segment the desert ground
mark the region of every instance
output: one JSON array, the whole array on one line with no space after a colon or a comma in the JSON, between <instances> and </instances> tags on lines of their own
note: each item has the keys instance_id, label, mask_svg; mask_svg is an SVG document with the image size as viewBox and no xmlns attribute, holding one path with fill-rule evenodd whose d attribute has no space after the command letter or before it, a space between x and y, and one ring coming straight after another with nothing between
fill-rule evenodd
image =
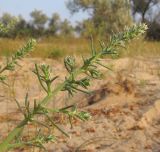
<instances>
[{"instance_id":1,"label":"desert ground","mask_svg":"<svg viewBox=\"0 0 160 152\"><path fill-rule=\"evenodd\" d=\"M53 117L60 125L71 136L68 138L55 130L55 134L57 138L57 142L46 145L49 152L160 152L160 59L156 57L152 58L134 57L136 58L107 59L103 59L105 64L112 68L112 71L104 69L102 70L104 75L102 80L93 80L90 89L93 93L89 95L78 93L72 98L69 98L67 94L63 92L58 95L49 106L52 107L61 107L75 103L80 111L88 111L92 116L91 120L84 122L78 120L73 123L74 125L72 129L65 119L59 117ZM31 58L27 58L18 63L22 66L17 67L16 71L11 73L7 73L9 86L4 85L0 85L0 139L3 139L8 133L22 118L21 114L18 109L14 100L16 98L23 106L24 97L27 91L31 103L35 99L40 99L45 95L41 88L36 77L32 72L35 63L46 63L52 66L53 75L59 75L59 79L54 85L64 80L64 75L67 73L62 63L62 62L49 59ZM24 148L22 149L17 149L17 151L37 151L32 149L28 150ZM27 128L28 136L32 131L32 126ZM0 61L1 63L4 59L2 57Z\"/></svg>"}]
</instances>

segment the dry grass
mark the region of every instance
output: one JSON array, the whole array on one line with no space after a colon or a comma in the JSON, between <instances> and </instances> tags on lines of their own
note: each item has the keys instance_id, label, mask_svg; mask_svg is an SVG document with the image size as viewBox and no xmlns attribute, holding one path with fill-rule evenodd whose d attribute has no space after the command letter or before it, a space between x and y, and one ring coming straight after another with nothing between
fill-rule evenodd
<instances>
[{"instance_id":1,"label":"dry grass","mask_svg":"<svg viewBox=\"0 0 160 152\"><path fill-rule=\"evenodd\" d=\"M89 44L87 39L75 39L71 38L67 39L63 38L46 38L48 39L44 39L38 40L36 48L31 54L32 57L43 57L41 58L51 57L56 58L66 56L66 54L69 55L85 54L85 53L89 52L90 48ZM27 41L24 39L0 39L0 55L3 56L10 55L24 44Z\"/></svg>"},{"instance_id":2,"label":"dry grass","mask_svg":"<svg viewBox=\"0 0 160 152\"><path fill-rule=\"evenodd\" d=\"M160 42L156 41L148 41L141 38L141 39L136 40L132 41L133 42L129 44L126 50L122 51L121 55L122 57L124 56L133 57L137 56L150 57L160 57Z\"/></svg>"},{"instance_id":3,"label":"dry grass","mask_svg":"<svg viewBox=\"0 0 160 152\"><path fill-rule=\"evenodd\" d=\"M86 54L90 51L90 47L89 40L85 39L76 38L48 38L39 40L36 48L31 54L32 57L40 57L44 58L48 57L56 59L63 57L67 55L75 55ZM160 56L160 42L147 41L142 39L135 40L131 43L129 45L126 49L120 50L120 56L123 57L129 56L130 57L140 56L151 57L156 57ZM0 39L0 56L4 56L9 55L15 51L27 41L24 39ZM98 46L98 43L96 43L96 46Z\"/></svg>"}]
</instances>

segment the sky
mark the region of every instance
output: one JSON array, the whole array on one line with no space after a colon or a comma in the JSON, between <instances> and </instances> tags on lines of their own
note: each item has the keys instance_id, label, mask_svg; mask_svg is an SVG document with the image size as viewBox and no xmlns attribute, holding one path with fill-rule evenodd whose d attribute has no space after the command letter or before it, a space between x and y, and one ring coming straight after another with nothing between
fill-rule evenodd
<instances>
[{"instance_id":1,"label":"sky","mask_svg":"<svg viewBox=\"0 0 160 152\"><path fill-rule=\"evenodd\" d=\"M73 25L74 23L75 25L76 21L80 21L88 17L87 13L83 12L77 13L79 14L71 15L69 11L66 7L65 2L66 4L67 0L0 0L0 16L5 12L7 12L11 14L16 16L21 15L27 20L30 20L30 15L29 15L34 9L41 10L50 17L53 13L58 12L60 15L62 19L63 19L67 18Z\"/></svg>"}]
</instances>

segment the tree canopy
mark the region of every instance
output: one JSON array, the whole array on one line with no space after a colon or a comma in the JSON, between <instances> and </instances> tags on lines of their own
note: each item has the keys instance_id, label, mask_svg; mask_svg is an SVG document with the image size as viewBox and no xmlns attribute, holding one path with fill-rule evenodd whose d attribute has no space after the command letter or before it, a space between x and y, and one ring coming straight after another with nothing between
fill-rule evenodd
<instances>
[{"instance_id":1,"label":"tree canopy","mask_svg":"<svg viewBox=\"0 0 160 152\"><path fill-rule=\"evenodd\" d=\"M147 33L148 38L160 40L160 0L67 0L66 5L69 10L73 15L79 12L87 12L89 16L85 19L76 23L74 26L68 19L61 19L61 16L57 13L53 13L49 18L42 10L33 10L30 14L31 20L27 21L21 16L16 17L8 13L4 13L0 18L0 22L6 25L11 22L15 22L15 28L6 34L0 34L1 37L8 37L27 36L31 37L52 36L74 36L75 34L84 37L90 37L91 35L100 39L109 38L112 34L123 30L125 26L129 26L136 22L144 22L148 25L149 29Z\"/></svg>"},{"instance_id":2,"label":"tree canopy","mask_svg":"<svg viewBox=\"0 0 160 152\"><path fill-rule=\"evenodd\" d=\"M90 18L86 20L81 24L81 28L83 28L83 34L86 35L94 34L95 36L99 35L100 36L105 36L105 37L115 32L122 30L125 26L130 25L132 24L132 20L130 12L130 2L127 0L69 0L67 4L67 6L71 13L73 14L81 10L83 11L87 11L90 15ZM85 30L85 34L84 32Z\"/></svg>"}]
</instances>

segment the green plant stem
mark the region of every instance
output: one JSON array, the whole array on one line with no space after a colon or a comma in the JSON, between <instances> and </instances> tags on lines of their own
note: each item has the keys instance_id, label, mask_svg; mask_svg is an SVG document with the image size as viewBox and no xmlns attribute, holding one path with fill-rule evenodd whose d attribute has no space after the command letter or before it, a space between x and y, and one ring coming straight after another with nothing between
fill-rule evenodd
<instances>
[{"instance_id":1,"label":"green plant stem","mask_svg":"<svg viewBox=\"0 0 160 152\"><path fill-rule=\"evenodd\" d=\"M14 130L10 132L8 136L4 139L0 145L0 152L6 152L9 148L10 143L14 140L17 135L21 133L20 132L23 130L24 126L28 123L26 122L28 121L24 120L23 121L19 123L19 124ZM55 97L59 91L61 91L65 85L65 82L60 84L51 92L53 93L48 94L39 104L43 106L47 105L51 100L50 99ZM83 71L84 70L80 69L74 72L74 76L78 76L79 74L83 72Z\"/></svg>"},{"instance_id":2,"label":"green plant stem","mask_svg":"<svg viewBox=\"0 0 160 152\"><path fill-rule=\"evenodd\" d=\"M17 124L17 127L12 130L2 143L0 143L0 149L1 147L0 152L5 152L9 149L9 145L13 140L13 138L14 140L16 136L17 136L23 131L24 127L28 122L25 120L24 120L20 122L18 126Z\"/></svg>"},{"instance_id":3,"label":"green plant stem","mask_svg":"<svg viewBox=\"0 0 160 152\"><path fill-rule=\"evenodd\" d=\"M40 102L39 104L42 106L46 106L49 102L50 101L52 101L50 99L55 97L59 91L61 91L65 85L66 84L62 83L60 84L50 93L41 101Z\"/></svg>"},{"instance_id":4,"label":"green plant stem","mask_svg":"<svg viewBox=\"0 0 160 152\"><path fill-rule=\"evenodd\" d=\"M50 99L55 97L59 91L61 91L64 87L66 83L65 80L64 82L60 84L50 93L41 101L40 102L39 104L42 106L45 106L50 102L52 101ZM90 64L97 60L101 55L101 53L98 53L98 54L94 56L91 59L90 57L89 64L85 65L84 65L80 68L76 70L71 74L74 75L74 79L75 78L79 75L83 73L84 73L85 69L87 69ZM0 148L2 144L3 145L2 148L4 147L4 150L7 150L8 148L8 146L13 139L14 141L14 139L17 135L18 134L20 133L18 131L17 133L14 129L7 137L0 145ZM22 128L23 127L27 124L22 124ZM72 77L70 74L69 79ZM0 149L0 152L4 152L6 151L1 151ZM22 123L21 121L20 125ZM9 138L10 140L7 139Z\"/></svg>"},{"instance_id":5,"label":"green plant stem","mask_svg":"<svg viewBox=\"0 0 160 152\"><path fill-rule=\"evenodd\" d=\"M28 144L26 143L17 143L13 144L10 144L8 149L13 149L21 147L24 147Z\"/></svg>"},{"instance_id":6,"label":"green plant stem","mask_svg":"<svg viewBox=\"0 0 160 152\"><path fill-rule=\"evenodd\" d=\"M75 78L79 75L81 74L85 74L89 67L90 66L97 62L97 60L103 56L103 55L110 54L111 50L113 50L122 43L120 42L127 42L140 34L143 34L146 28L146 26L145 25L137 27L135 25L134 27L121 34L114 36L113 37L110 42L107 48L96 54L97 53L93 51L92 53L93 53L92 55L89 59L85 60L83 66L78 69L72 72L69 76L64 82L59 84L53 91L49 91L48 95L42 100L39 103L40 106L46 106L49 102L53 101L50 99L53 98L57 95L58 92L63 90L67 82L67 80L72 80L72 77ZM10 149L10 147L14 139L19 136L22 131L23 131L24 127L31 119L31 118L29 119L25 118L24 120L20 122L18 126L10 132L6 138L0 144L0 152L5 152ZM62 132L64 132L52 121L53 120L49 118L49 119L54 126ZM32 118L38 113L34 113L34 110L31 116Z\"/></svg>"},{"instance_id":7,"label":"green plant stem","mask_svg":"<svg viewBox=\"0 0 160 152\"><path fill-rule=\"evenodd\" d=\"M15 129L12 130L8 135L0 144L0 152L7 152L5 151L9 150L10 144L15 138L17 136L22 132L20 131L23 131L24 126L29 122L26 120L24 120L20 122ZM51 98L55 97L55 95L64 87L64 83L63 86L61 83L54 91L46 96L39 104L44 105L45 105L49 102Z\"/></svg>"}]
</instances>

